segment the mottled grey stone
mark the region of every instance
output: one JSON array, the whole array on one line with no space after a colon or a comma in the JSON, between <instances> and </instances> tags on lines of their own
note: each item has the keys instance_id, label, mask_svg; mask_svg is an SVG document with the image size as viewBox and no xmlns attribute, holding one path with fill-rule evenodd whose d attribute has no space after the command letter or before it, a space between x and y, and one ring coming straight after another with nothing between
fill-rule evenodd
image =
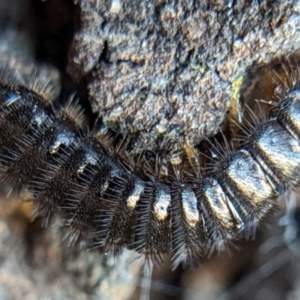
<instances>
[{"instance_id":1,"label":"mottled grey stone","mask_svg":"<svg viewBox=\"0 0 300 300\"><path fill-rule=\"evenodd\" d=\"M86 80L93 111L103 118L105 123L123 133L130 133L136 137L135 142L138 148L154 149L161 141L172 140L179 144L186 139L193 144L197 143L207 136L217 132L230 104L232 93L232 85L240 76L245 76L247 68L257 65L266 64L276 57L293 53L300 45L299 27L300 16L299 1L274 0L252 1L184 1L94 0L82 0L77 2L80 12L81 28L75 33L69 56L68 73L76 80Z\"/></svg>"},{"instance_id":2,"label":"mottled grey stone","mask_svg":"<svg viewBox=\"0 0 300 300\"><path fill-rule=\"evenodd\" d=\"M126 250L116 259L104 259L97 250L89 252L84 249L73 248L62 242L63 235L59 227L54 226L46 232L41 229L29 238L32 243L28 244L28 235L24 220L11 217L5 218L0 216L0 298L13 300L26 299L59 299L63 300L72 299L84 300L91 299L111 300L116 299L129 299L135 288L140 266L139 261L133 262L135 256L134 252ZM1 201L1 206L5 206L5 202Z\"/></svg>"}]
</instances>

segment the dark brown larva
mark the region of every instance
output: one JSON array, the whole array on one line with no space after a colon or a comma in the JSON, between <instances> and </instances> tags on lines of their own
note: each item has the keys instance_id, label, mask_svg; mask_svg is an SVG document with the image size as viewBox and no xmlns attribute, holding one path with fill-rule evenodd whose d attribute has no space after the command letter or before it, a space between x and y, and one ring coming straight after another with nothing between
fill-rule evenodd
<instances>
[{"instance_id":1,"label":"dark brown larva","mask_svg":"<svg viewBox=\"0 0 300 300\"><path fill-rule=\"evenodd\" d=\"M274 199L289 188L298 184L300 179L300 89L296 84L283 93L278 105L271 113L267 120L255 125L245 143L219 160L213 173L202 178L199 174L187 180L178 178L170 182L140 178L137 173L126 167L104 148L97 130L89 132L85 127L80 110L73 107L70 103L62 108L46 101L34 92L24 87L0 83L0 135L1 175L2 181L10 184L16 192L25 187L32 193L34 200L34 216L41 216L46 226L52 216L58 213L65 221L70 243L74 243L79 239L85 239L90 245L97 246L106 252L118 253L125 246L144 254L146 258L161 262L163 254L172 252L174 265L200 259L213 249L221 250L243 233L252 234L259 223L274 207Z\"/></svg>"}]
</instances>

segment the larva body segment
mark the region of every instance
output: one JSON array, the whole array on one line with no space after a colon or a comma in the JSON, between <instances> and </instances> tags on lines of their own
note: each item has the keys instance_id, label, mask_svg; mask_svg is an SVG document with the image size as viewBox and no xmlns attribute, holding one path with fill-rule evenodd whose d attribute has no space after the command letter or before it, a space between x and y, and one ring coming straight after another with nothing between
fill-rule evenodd
<instances>
[{"instance_id":1,"label":"larva body segment","mask_svg":"<svg viewBox=\"0 0 300 300\"><path fill-rule=\"evenodd\" d=\"M209 240L212 247L216 247L220 250L222 250L226 241L232 239L237 232L237 230L239 227L238 220L236 220L228 204L229 200L219 182L216 178L209 178L204 181L202 194L199 199L203 212L204 218L207 228Z\"/></svg>"},{"instance_id":2,"label":"larva body segment","mask_svg":"<svg viewBox=\"0 0 300 300\"><path fill-rule=\"evenodd\" d=\"M242 229L252 231L257 226L257 222L266 215L269 210L274 204L274 199L277 195L276 190L271 184L264 170L247 149L242 148L235 152L228 160L224 160L217 171L220 183L224 190L224 191L233 207L232 212L239 217L237 218Z\"/></svg>"},{"instance_id":3,"label":"larva body segment","mask_svg":"<svg viewBox=\"0 0 300 300\"><path fill-rule=\"evenodd\" d=\"M34 200L34 216L41 216L46 225L53 214L58 214L64 219L70 244L75 243L79 239L83 239L89 244L100 247L105 252L117 253L125 246L144 254L146 258L161 261L164 253L172 252L174 266L183 261L199 260L212 249L223 250L229 242L238 238L241 232L252 233L260 220L266 216L274 206L274 199L288 188L299 183L300 160L299 125L300 92L296 89L287 92L268 120L255 127L245 143L219 160L214 172L202 178L199 176L188 181L176 179L172 182L152 181L139 178L132 170L120 167L121 164L104 149L96 133L90 133L85 130L80 110L70 104L62 108L52 105L36 94L23 87L14 87L2 84L0 115L1 128L0 137L1 171L2 180L7 181L18 191L24 186L32 193Z\"/></svg>"},{"instance_id":4,"label":"larva body segment","mask_svg":"<svg viewBox=\"0 0 300 300\"><path fill-rule=\"evenodd\" d=\"M299 83L294 83L295 86L289 90L286 94L280 95L282 97L272 115L272 118L277 119L280 123L295 139L299 139L300 135L300 112L299 91Z\"/></svg>"},{"instance_id":5,"label":"larva body segment","mask_svg":"<svg viewBox=\"0 0 300 300\"><path fill-rule=\"evenodd\" d=\"M1 144L0 148L1 158L1 170L5 179L13 184L15 190L19 191L23 185L26 183L29 173L33 171L32 164L31 166L32 160L23 159L25 169L22 168L22 161L20 161L20 156L22 156L25 149L29 152L35 136L40 127L43 127L43 124L50 122L46 113L47 107L40 97L29 91L26 94L26 89L21 87L10 87L2 86L1 91L2 89L1 97L2 101L1 108ZM19 176L15 178L14 174L19 174Z\"/></svg>"},{"instance_id":6,"label":"larva body segment","mask_svg":"<svg viewBox=\"0 0 300 300\"><path fill-rule=\"evenodd\" d=\"M153 257L161 260L161 255L169 251L170 218L171 200L170 188L168 186L161 184L154 184L149 182L145 184L145 188L137 205L137 217L136 224L134 228L134 241L131 247L143 253L150 258Z\"/></svg>"},{"instance_id":7,"label":"larva body segment","mask_svg":"<svg viewBox=\"0 0 300 300\"><path fill-rule=\"evenodd\" d=\"M109 180L104 183L104 191L101 197L101 199L104 203L101 211L99 211L97 237L97 242L105 251L113 253L119 253L125 245L128 245L132 239L132 226L134 225L136 218L136 211L134 208L127 205L127 200L131 195L135 194L134 188L135 186L135 180L129 176L124 172L120 172L115 166L111 173Z\"/></svg>"},{"instance_id":8,"label":"larva body segment","mask_svg":"<svg viewBox=\"0 0 300 300\"><path fill-rule=\"evenodd\" d=\"M270 180L276 185L276 189L280 191L291 185L295 185L299 182L300 154L299 141L296 139L285 130L282 127L277 121L268 121L258 133L256 138L257 142L255 147L257 161L264 161L265 172L269 175Z\"/></svg>"},{"instance_id":9,"label":"larva body segment","mask_svg":"<svg viewBox=\"0 0 300 300\"><path fill-rule=\"evenodd\" d=\"M182 261L192 261L202 259L206 252L206 228L198 200L199 199L196 194L190 186L182 185L178 185L173 186L172 199L171 224L171 237L170 241L172 253L174 253L173 260L173 265L175 266Z\"/></svg>"}]
</instances>

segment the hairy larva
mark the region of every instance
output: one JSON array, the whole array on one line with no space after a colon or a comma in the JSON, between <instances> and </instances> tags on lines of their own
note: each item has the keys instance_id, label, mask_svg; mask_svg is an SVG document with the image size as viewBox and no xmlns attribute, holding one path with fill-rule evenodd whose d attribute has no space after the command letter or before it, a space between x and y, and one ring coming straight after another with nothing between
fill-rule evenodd
<instances>
[{"instance_id":1,"label":"hairy larva","mask_svg":"<svg viewBox=\"0 0 300 300\"><path fill-rule=\"evenodd\" d=\"M223 250L231 242L240 237L242 233L252 234L261 219L265 218L275 206L274 199L289 188L297 185L299 181L300 161L300 90L297 82L293 82L281 95L278 104L266 120L253 125L245 142L236 149L226 152L215 164L213 173L203 176L198 172L194 172L193 176L182 176L181 172L174 172L173 180L164 180L157 176L146 178L139 178L135 162L129 168L123 165L118 154L114 157L104 148L97 130L88 131L85 126L80 109L69 102L63 107L47 101L34 92L23 86L1 83L0 131L1 176L2 182L12 186L12 191L19 191L25 187L32 193L34 200L34 216L42 217L46 226L54 213L63 217L71 245L82 238L92 247L98 247L105 252L117 253L125 246L144 254L146 258L161 262L164 254L171 252L174 267L181 262L191 262L205 257L212 249Z\"/></svg>"}]
</instances>

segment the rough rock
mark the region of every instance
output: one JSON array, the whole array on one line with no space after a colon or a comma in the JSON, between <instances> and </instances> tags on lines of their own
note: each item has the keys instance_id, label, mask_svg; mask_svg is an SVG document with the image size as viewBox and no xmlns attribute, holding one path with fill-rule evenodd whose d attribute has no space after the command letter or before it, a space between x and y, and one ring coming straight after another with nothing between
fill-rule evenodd
<instances>
[{"instance_id":1,"label":"rough rock","mask_svg":"<svg viewBox=\"0 0 300 300\"><path fill-rule=\"evenodd\" d=\"M103 118L104 123L120 132L135 138L137 148L155 149L160 142L172 140L179 144L186 140L195 145L206 136L216 133L224 119L232 98L232 87L238 78L246 76L246 70L256 65L267 64L274 58L294 52L300 45L299 27L300 21L300 8L299 1L270 0L256 1L175 1L101 0L80 0L78 4L80 12L80 28L75 34L69 56L68 73L77 81L86 80L90 100L94 112Z\"/></svg>"}]
</instances>

